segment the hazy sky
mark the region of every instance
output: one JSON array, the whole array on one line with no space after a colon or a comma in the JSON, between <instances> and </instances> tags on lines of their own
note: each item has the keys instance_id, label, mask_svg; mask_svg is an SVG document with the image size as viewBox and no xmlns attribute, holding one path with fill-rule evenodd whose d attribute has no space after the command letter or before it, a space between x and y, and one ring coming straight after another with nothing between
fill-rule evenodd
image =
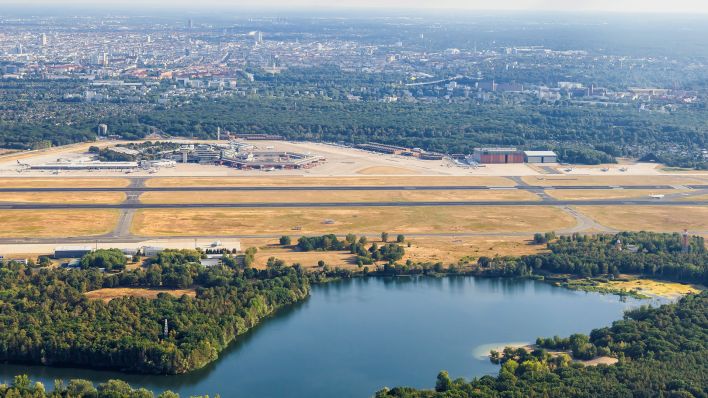
<instances>
[{"instance_id":1,"label":"hazy sky","mask_svg":"<svg viewBox=\"0 0 708 398\"><path fill-rule=\"evenodd\" d=\"M527 10L594 11L643 12L671 12L708 13L708 0L497 0L493 1L485 0L198 0L72 0L0 0L0 4L25 5L52 5L56 6L69 5L113 5L123 7L179 7L204 9L210 7L228 7L249 8L272 7L295 8L315 7L322 8L345 7L368 7L405 9L424 8L480 9L491 10Z\"/></svg>"}]
</instances>

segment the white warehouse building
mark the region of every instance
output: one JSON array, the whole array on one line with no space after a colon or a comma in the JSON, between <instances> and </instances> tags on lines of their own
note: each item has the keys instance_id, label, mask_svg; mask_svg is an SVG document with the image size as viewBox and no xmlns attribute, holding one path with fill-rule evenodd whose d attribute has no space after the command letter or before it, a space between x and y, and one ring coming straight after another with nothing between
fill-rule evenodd
<instances>
[{"instance_id":1,"label":"white warehouse building","mask_svg":"<svg viewBox=\"0 0 708 398\"><path fill-rule=\"evenodd\" d=\"M524 151L524 155L526 163L557 163L557 154L552 151Z\"/></svg>"}]
</instances>

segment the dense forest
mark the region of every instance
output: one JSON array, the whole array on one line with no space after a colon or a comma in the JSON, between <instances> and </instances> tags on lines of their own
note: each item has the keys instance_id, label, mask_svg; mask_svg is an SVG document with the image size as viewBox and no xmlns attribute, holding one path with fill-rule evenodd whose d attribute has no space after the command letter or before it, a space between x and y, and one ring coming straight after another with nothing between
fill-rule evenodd
<instances>
[{"instance_id":1,"label":"dense forest","mask_svg":"<svg viewBox=\"0 0 708 398\"><path fill-rule=\"evenodd\" d=\"M96 117L109 126L111 132L128 139L142 138L155 131L182 137L215 138L217 127L236 133L262 133L279 134L291 140L342 142L354 144L372 141L425 149L445 153L470 153L476 146L514 146L525 149L550 149L558 151L561 162L595 164L613 162L618 155L661 161L673 166L704 168L708 167L699 150L708 146L708 120L705 109L681 110L669 113L647 112L625 107L582 107L543 102L524 104L490 103L407 103L359 102L310 98L230 97L218 99L198 100L176 106L151 105L140 108L124 108L119 104L113 104L106 110L81 109L78 104L60 104L66 110L60 114L66 120L43 123L35 120L17 121L0 121L0 147L24 149L49 145L61 145L95 138Z\"/></svg>"},{"instance_id":2,"label":"dense forest","mask_svg":"<svg viewBox=\"0 0 708 398\"><path fill-rule=\"evenodd\" d=\"M603 275L616 276L621 273L639 275L680 282L708 284L708 254L702 237L696 236L689 238L688 250L684 250L681 241L682 237L679 233L668 234L645 232L625 232L614 235L579 235L563 236L547 244L549 252L536 255L517 257L482 257L477 260L478 272L486 275L509 276L524 276L547 273L558 274L567 274L584 277Z\"/></svg>"},{"instance_id":3,"label":"dense forest","mask_svg":"<svg viewBox=\"0 0 708 398\"><path fill-rule=\"evenodd\" d=\"M278 308L301 300L309 294L308 279L299 267L273 267L267 270L241 269L235 261L224 261L227 265L204 268L198 262L199 254L193 251L165 251L145 268L115 273L102 272L89 263L108 261L113 253L104 250L85 262L86 269L32 269L16 263L9 263L0 268L0 339L0 361L7 361L51 365L67 365L114 369L133 372L171 374L183 373L199 368L216 359L219 353L237 336L244 333ZM161 292L155 300L133 297L116 298L108 302L87 299L82 293L106 287L141 287L186 288L196 285L196 297L177 297ZM167 320L168 333L164 334L164 321Z\"/></svg>"},{"instance_id":4,"label":"dense forest","mask_svg":"<svg viewBox=\"0 0 708 398\"><path fill-rule=\"evenodd\" d=\"M506 104L428 103L411 104L405 103L358 102L288 99L231 98L190 104L177 109L163 108L135 118L134 132L144 131L143 125L154 126L171 134L201 138L214 137L217 127L237 132L281 134L289 139L357 143L372 141L425 149L445 153L470 153L474 147L488 145L515 146L533 149L556 149L564 161L593 164L612 161L613 156L645 156L647 149L656 148L659 153L668 145L704 148L708 142L708 118L703 117L704 110L671 113L643 113L633 109L568 107L545 104L515 106ZM684 166L694 166L703 160L683 158ZM666 160L678 160L665 155Z\"/></svg>"},{"instance_id":5,"label":"dense forest","mask_svg":"<svg viewBox=\"0 0 708 398\"><path fill-rule=\"evenodd\" d=\"M539 339L541 347L533 351L506 349L500 360L501 368L497 376L485 376L468 382L463 379L452 380L447 372L439 372L434 390L417 390L405 387L381 390L376 394L376 398L469 397L577 397L676 397L687 398L708 396L708 291L698 295L688 295L677 303L654 308L644 307L628 312L623 320L617 321L610 327L593 330L589 336L575 335L567 339ZM587 352L601 353L620 359L616 365L585 366L572 362L569 355L551 356L544 347L569 350L583 358ZM560 347L552 345L553 340L568 343Z\"/></svg>"},{"instance_id":6,"label":"dense forest","mask_svg":"<svg viewBox=\"0 0 708 398\"><path fill-rule=\"evenodd\" d=\"M152 392L143 388L134 389L124 381L118 380L110 380L95 387L91 381L80 379L73 379L66 383L58 379L50 392L41 382L33 382L25 375L17 375L9 386L0 384L0 395L4 398L153 398L156 396ZM157 396L157 398L179 398L179 395L170 391L165 391ZM207 396L203 396L199 398L210 398Z\"/></svg>"}]
</instances>

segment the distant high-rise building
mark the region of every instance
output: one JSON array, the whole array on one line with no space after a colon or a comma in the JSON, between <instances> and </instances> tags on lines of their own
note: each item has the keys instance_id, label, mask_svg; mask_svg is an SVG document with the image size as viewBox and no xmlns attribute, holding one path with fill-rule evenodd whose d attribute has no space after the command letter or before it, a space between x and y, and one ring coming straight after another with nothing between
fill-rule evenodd
<instances>
[{"instance_id":1,"label":"distant high-rise building","mask_svg":"<svg viewBox=\"0 0 708 398\"><path fill-rule=\"evenodd\" d=\"M18 43L15 48L15 54L20 55L24 53L23 51L23 47L21 43Z\"/></svg>"},{"instance_id":2,"label":"distant high-rise building","mask_svg":"<svg viewBox=\"0 0 708 398\"><path fill-rule=\"evenodd\" d=\"M147 35L146 41L148 44L153 42L152 41L151 35Z\"/></svg>"},{"instance_id":3,"label":"distant high-rise building","mask_svg":"<svg viewBox=\"0 0 708 398\"><path fill-rule=\"evenodd\" d=\"M102 55L101 60L101 65L105 67L109 66L108 65L108 53L104 52Z\"/></svg>"},{"instance_id":4,"label":"distant high-rise building","mask_svg":"<svg viewBox=\"0 0 708 398\"><path fill-rule=\"evenodd\" d=\"M256 44L262 44L263 42L263 34L261 31L257 31L259 32L256 32L255 37Z\"/></svg>"},{"instance_id":5,"label":"distant high-rise building","mask_svg":"<svg viewBox=\"0 0 708 398\"><path fill-rule=\"evenodd\" d=\"M46 46L48 41L47 39L47 35L44 33L42 33L40 37L40 45L42 46Z\"/></svg>"},{"instance_id":6,"label":"distant high-rise building","mask_svg":"<svg viewBox=\"0 0 708 398\"><path fill-rule=\"evenodd\" d=\"M193 29L194 25L193 26L193 21L192 19L188 19L187 25L189 29Z\"/></svg>"}]
</instances>

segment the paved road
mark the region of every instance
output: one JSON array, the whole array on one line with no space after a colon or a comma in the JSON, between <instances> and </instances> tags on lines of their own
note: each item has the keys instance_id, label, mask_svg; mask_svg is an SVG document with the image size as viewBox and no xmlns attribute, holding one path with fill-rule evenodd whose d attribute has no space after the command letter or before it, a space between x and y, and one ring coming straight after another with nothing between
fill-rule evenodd
<instances>
[{"instance_id":1,"label":"paved road","mask_svg":"<svg viewBox=\"0 0 708 398\"><path fill-rule=\"evenodd\" d=\"M317 208L340 207L420 207L443 206L624 206L641 205L664 206L699 206L708 205L708 200L680 201L669 201L645 199L635 200L578 200L574 201L566 200L520 201L431 201L409 202L325 202L319 203L303 202L281 203L197 203L175 204L148 204L131 201L118 204L55 204L33 203L7 203L0 205L0 210L43 210L66 209L166 209L189 208Z\"/></svg>"},{"instance_id":2,"label":"paved road","mask_svg":"<svg viewBox=\"0 0 708 398\"><path fill-rule=\"evenodd\" d=\"M42 188L0 188L0 192L156 192L209 191L388 191L411 190L490 190L509 189L532 190L606 190L617 189L640 190L662 190L675 189L670 185L642 185L620 186L599 185L591 186L537 186L527 185L505 186L466 186L462 185L440 186L248 186L172 187L146 187L142 185L125 187L98 188L92 187ZM708 189L708 185L686 185L690 189Z\"/></svg>"}]
</instances>

